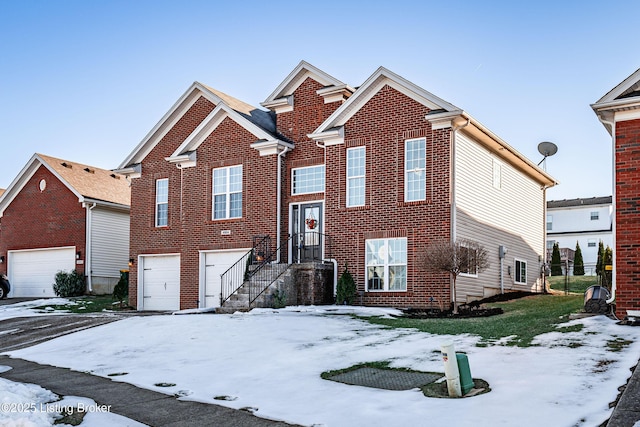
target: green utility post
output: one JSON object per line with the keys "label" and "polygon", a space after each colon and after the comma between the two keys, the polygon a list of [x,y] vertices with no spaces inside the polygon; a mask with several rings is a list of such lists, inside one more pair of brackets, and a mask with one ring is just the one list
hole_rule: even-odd
{"label": "green utility post", "polygon": [[467,394],[475,385],[472,378],[469,365],[468,359],[466,354],[460,353],[456,353],[456,357],[459,373],[460,382],[463,395]]}

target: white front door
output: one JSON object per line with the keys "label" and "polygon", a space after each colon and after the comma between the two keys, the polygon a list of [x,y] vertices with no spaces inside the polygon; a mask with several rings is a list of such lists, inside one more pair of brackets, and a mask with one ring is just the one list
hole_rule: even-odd
{"label": "white front door", "polygon": [[246,254],[250,251],[250,247],[245,249],[238,249],[203,252],[201,256],[201,269],[204,273],[204,277],[201,281],[201,300],[204,304],[200,303],[202,308],[220,307],[221,294],[222,290],[221,281],[221,275],[242,258]]}
{"label": "white front door", "polygon": [[142,279],[139,287],[142,291],[140,297],[138,307],[142,310],[180,310],[180,255],[146,255],[140,257],[140,267],[142,270]]}

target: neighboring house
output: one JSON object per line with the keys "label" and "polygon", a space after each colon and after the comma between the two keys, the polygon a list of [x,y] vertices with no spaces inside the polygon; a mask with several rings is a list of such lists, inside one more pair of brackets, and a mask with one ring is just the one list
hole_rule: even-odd
{"label": "neighboring house", "polygon": [[[540,274],[545,252],[545,189],[556,184],[554,179],[462,110],[382,67],[357,89],[302,61],[261,105],[272,111],[255,108],[196,81],[122,163],[118,171],[132,179],[130,303],[142,310],[220,306],[225,271],[265,236],[269,236],[278,255],[276,262],[289,263],[324,260],[333,262],[340,273],[347,264],[356,282],[362,304],[401,307],[448,306],[452,299],[449,275],[428,273],[422,262],[426,245],[437,240],[471,239],[484,245],[490,254],[491,268],[479,273],[472,264],[457,282],[457,297],[460,303],[509,290],[540,290]],[[502,259],[498,258],[500,245],[508,249]]]}
{"label": "neighboring house", "polygon": [[87,291],[95,293],[110,293],[120,277],[120,269],[127,269],[128,259],[130,189],[125,177],[106,170],[36,153],[9,186],[0,198],[0,261],[0,272],[7,274],[12,287],[9,297],[46,297],[55,296],[52,287],[56,272],[76,270],[87,277]]}
{"label": "neighboring house", "polygon": [[[585,274],[595,276],[599,242],[606,246],[613,247],[612,218],[612,196],[582,198],[547,201],[547,259],[551,260],[551,253],[554,243],[558,243],[559,247],[569,254],[576,250],[576,243],[579,243],[583,258]],[[574,267],[570,262],[569,271],[571,275]]]}
{"label": "neighboring house", "polygon": [[614,246],[613,251],[613,295],[611,299],[616,301],[616,315],[620,318],[640,316],[640,185],[640,68],[591,106],[606,129],[612,136],[614,178],[613,199],[613,209],[615,213],[613,221]]}

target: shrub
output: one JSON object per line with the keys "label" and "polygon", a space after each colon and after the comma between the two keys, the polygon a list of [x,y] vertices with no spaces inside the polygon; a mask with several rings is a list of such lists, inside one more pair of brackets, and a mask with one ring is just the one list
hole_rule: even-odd
{"label": "shrub", "polygon": [[121,273],[120,278],[113,291],[112,298],[119,301],[120,308],[124,306],[124,301],[128,296],[128,273],[126,274]]}
{"label": "shrub", "polygon": [[69,297],[80,296],[84,294],[86,289],[84,276],[80,275],[75,269],[70,272],[58,271],[55,276],[55,282],[53,285],[53,289],[55,294],[60,297]]}
{"label": "shrub", "polygon": [[578,242],[577,241],[576,246],[574,258],[574,270],[573,272],[574,276],[582,276],[585,274],[584,267],[584,263],[582,253]]}
{"label": "shrub", "polygon": [[351,274],[348,270],[347,264],[345,264],[345,268],[341,276],[338,281],[337,287],[336,304],[345,304],[352,305],[355,299],[356,289],[356,285],[354,280]]}

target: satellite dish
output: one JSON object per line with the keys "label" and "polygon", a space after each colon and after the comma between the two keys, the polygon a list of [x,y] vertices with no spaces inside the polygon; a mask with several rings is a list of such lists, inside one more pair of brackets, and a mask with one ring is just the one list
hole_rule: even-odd
{"label": "satellite dish", "polygon": [[544,156],[542,160],[538,163],[538,166],[544,162],[543,168],[546,172],[546,158],[553,155],[557,153],[558,148],[556,144],[551,142],[545,141],[538,144],[538,151]]}
{"label": "satellite dish", "polygon": [[549,142],[545,141],[538,144],[538,150],[545,158],[549,156],[552,156],[557,153],[558,148],[556,144]]}

